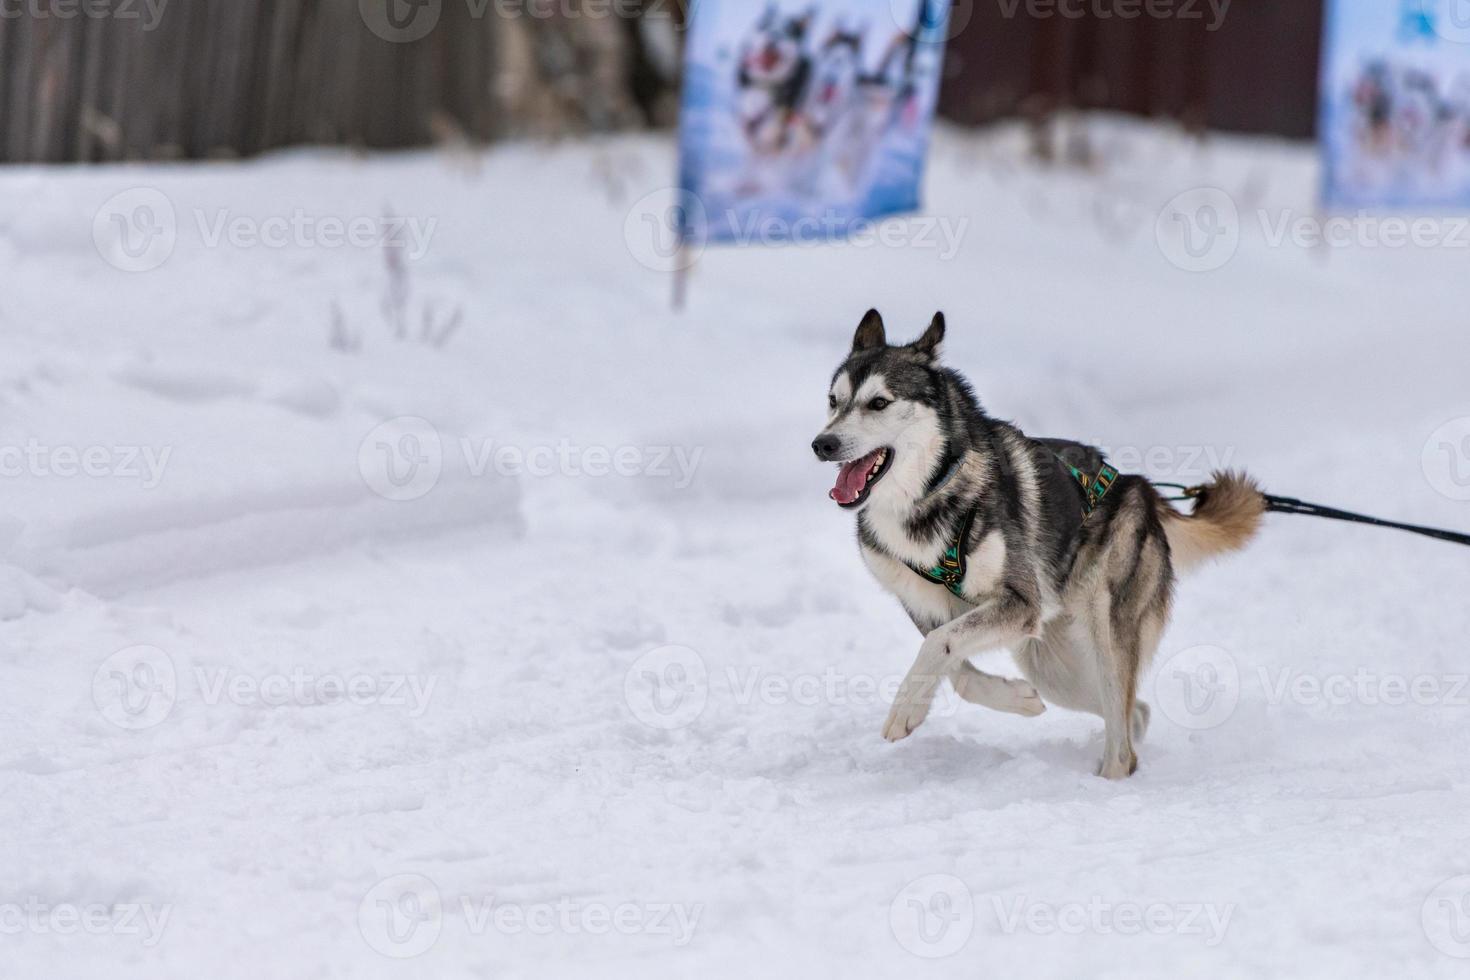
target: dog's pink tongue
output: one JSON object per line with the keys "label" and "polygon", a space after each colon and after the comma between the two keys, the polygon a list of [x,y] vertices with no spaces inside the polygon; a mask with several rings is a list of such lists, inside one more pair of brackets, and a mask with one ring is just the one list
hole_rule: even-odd
{"label": "dog's pink tongue", "polygon": [[836,484],[828,496],[840,504],[849,504],[857,500],[865,487],[867,474],[881,449],[859,459],[845,464],[839,470]]}

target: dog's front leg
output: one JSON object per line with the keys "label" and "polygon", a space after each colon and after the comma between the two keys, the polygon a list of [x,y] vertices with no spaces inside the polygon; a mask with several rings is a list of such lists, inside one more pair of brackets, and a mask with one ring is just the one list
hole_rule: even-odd
{"label": "dog's front leg", "polygon": [[1009,588],[952,621],[932,631],[925,637],[916,660],[899,688],[883,731],[884,739],[898,741],[913,732],[926,718],[940,682],[946,678],[958,681],[968,689],[971,681],[961,673],[969,656],[988,650],[1017,645],[1025,639],[1037,636],[1041,627],[1039,606],[1020,590]]}
{"label": "dog's front leg", "polygon": [[[966,661],[962,661],[954,672],[948,675],[956,695],[967,702],[1002,712],[1031,716],[1044,713],[1045,706],[1034,686],[1023,680],[1012,680],[983,672]],[[905,603],[904,607],[921,636],[928,637],[939,626],[931,625],[926,615],[911,608]]]}

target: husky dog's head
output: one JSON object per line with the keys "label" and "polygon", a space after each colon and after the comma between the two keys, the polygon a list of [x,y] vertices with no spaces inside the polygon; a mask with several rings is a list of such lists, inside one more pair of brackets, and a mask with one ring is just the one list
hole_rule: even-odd
{"label": "husky dog's head", "polygon": [[815,14],[814,10],[798,16],[782,16],[774,3],[766,8],[763,15],[743,44],[740,59],[740,78],[751,84],[771,86],[785,83],[795,75],[803,61],[806,36]]}
{"label": "husky dog's head", "polygon": [[946,379],[936,360],[945,331],[945,317],[939,312],[920,339],[905,346],[888,346],[881,314],[874,310],[868,312],[856,331],[851,352],[835,374],[829,387],[827,424],[811,445],[818,459],[840,464],[835,485],[828,495],[843,508],[856,509],[865,505],[887,477],[895,499],[914,500],[944,450],[944,428],[940,417]]}

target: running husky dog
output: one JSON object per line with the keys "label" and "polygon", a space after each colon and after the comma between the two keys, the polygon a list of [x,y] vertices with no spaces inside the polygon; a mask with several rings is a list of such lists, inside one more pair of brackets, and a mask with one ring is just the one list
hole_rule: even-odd
{"label": "running husky dog", "polygon": [[[1266,503],[1254,482],[1242,474],[1217,473],[1188,517],[1173,509],[1146,478],[1116,474],[1096,449],[1073,442],[1029,438],[1012,425],[985,416],[967,381],[937,361],[946,321],[939,313],[919,341],[889,347],[881,315],[871,310],[858,327],[850,354],[831,380],[828,422],[811,446],[819,460],[841,463],[831,498],[857,515],[859,548],[872,573],[901,603],[924,637],[916,660],[900,687],[882,733],[891,742],[908,736],[924,721],[941,680],[948,679],[963,700],[1023,716],[1042,713],[1043,701],[1100,715],[1106,724],[1100,776],[1128,777],[1138,766],[1133,743],[1145,733],[1150,709],[1135,697],[1139,677],[1155,651],[1168,618],[1175,572],[1245,545],[1259,527]],[[968,663],[969,656],[1008,647],[1028,682],[991,676]]]}
{"label": "running husky dog", "polygon": [[806,98],[812,73],[812,59],[807,49],[807,37],[816,13],[815,8],[799,16],[781,17],[774,3],[769,5],[742,46],[736,83],[742,129],[752,148],[759,153],[771,154],[787,150],[795,139],[801,109]]}

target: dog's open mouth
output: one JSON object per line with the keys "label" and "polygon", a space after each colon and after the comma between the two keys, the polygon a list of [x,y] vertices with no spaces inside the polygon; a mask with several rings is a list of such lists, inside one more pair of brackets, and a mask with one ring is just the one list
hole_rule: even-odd
{"label": "dog's open mouth", "polygon": [[841,465],[834,488],[829,493],[829,497],[846,509],[858,506],[866,500],[872,488],[888,470],[892,455],[891,449],[881,448],[865,456]]}

